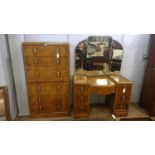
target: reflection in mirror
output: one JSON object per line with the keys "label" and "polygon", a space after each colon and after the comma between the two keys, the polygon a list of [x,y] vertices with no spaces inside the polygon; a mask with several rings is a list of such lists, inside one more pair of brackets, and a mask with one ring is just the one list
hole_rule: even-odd
{"label": "reflection in mirror", "polygon": [[112,37],[108,36],[91,36],[87,39],[82,41],[76,46],[75,51],[75,70],[76,72],[89,71],[100,71],[108,73],[109,72],[120,71],[123,53],[123,49],[121,44],[117,41],[112,39]]}
{"label": "reflection in mirror", "polygon": [[114,40],[113,39],[112,49],[113,49],[111,61],[111,71],[120,71],[121,67],[121,65],[123,54],[123,47],[122,46],[118,41]]}
{"label": "reflection in mirror", "polygon": [[110,60],[111,48],[111,42],[112,38],[111,37],[95,36],[90,36],[92,37],[88,37],[87,54],[87,66],[86,70],[97,70],[108,71],[109,69]]}

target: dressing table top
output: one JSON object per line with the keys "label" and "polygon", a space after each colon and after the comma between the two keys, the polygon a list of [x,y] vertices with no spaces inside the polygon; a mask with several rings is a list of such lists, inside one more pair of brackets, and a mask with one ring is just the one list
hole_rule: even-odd
{"label": "dressing table top", "polygon": [[112,80],[106,75],[101,71],[88,71],[82,70],[78,72],[77,72],[74,77],[74,83],[77,84],[85,84],[96,87],[96,86],[99,87],[112,87],[110,86],[114,87],[113,86],[115,87],[115,82],[112,81],[114,80]]}

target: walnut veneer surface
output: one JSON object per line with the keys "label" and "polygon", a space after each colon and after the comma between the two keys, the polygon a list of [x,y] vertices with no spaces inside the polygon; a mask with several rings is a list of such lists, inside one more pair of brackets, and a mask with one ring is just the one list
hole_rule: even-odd
{"label": "walnut veneer surface", "polygon": [[80,73],[75,74],[74,79],[74,117],[77,118],[84,118],[89,116],[89,99],[91,94],[107,95],[106,98],[106,103],[109,107],[111,111],[111,113],[117,116],[126,116],[128,113],[128,109],[130,100],[132,84],[131,81],[120,75],[107,75],[100,72],[95,71],[95,73],[90,71],[86,72],[84,70],[83,74],[78,74]]}
{"label": "walnut veneer surface", "polygon": [[32,116],[35,115],[48,115],[46,114],[53,116],[64,116],[69,114],[69,108],[70,110],[69,103],[70,85],[69,80],[70,82],[69,59],[69,45],[66,43],[59,43],[39,42],[24,42],[23,45],[23,55],[25,70],[26,79],[29,104],[30,113]]}

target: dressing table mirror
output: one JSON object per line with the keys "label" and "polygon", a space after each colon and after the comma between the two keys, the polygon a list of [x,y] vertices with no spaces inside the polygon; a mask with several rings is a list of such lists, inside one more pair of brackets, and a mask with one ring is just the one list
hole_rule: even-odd
{"label": "dressing table mirror", "polygon": [[132,84],[131,82],[120,74],[121,65],[123,54],[123,48],[121,44],[117,41],[112,39],[112,37],[108,36],[90,36],[82,41],[76,46],[75,51],[75,63],[74,86],[74,118],[84,118],[89,117],[90,101],[90,96],[93,94],[106,95],[106,104],[109,108],[112,114],[116,116],[125,116],[128,114],[128,110],[130,99]]}

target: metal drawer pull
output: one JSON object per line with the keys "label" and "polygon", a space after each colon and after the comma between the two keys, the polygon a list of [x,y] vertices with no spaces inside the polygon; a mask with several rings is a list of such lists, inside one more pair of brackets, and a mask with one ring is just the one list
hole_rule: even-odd
{"label": "metal drawer pull", "polygon": [[34,59],[34,64],[38,64],[38,59]]}
{"label": "metal drawer pull", "polygon": [[61,99],[60,95],[59,97],[58,95],[58,101],[62,100]]}
{"label": "metal drawer pull", "polygon": [[125,96],[122,96],[122,100],[124,101],[125,100]]}
{"label": "metal drawer pull", "polygon": [[38,71],[35,73],[36,77],[39,77],[39,72]]}
{"label": "metal drawer pull", "polygon": [[126,91],[126,87],[124,87],[122,91],[124,94]]}
{"label": "metal drawer pull", "polygon": [[84,90],[83,86],[82,88],[81,86],[80,91],[83,92]]}
{"label": "metal drawer pull", "polygon": [[56,49],[56,57],[58,60],[60,56],[59,52],[59,49]]}
{"label": "metal drawer pull", "polygon": [[39,105],[39,109],[42,110],[43,109],[42,105]]}
{"label": "metal drawer pull", "polygon": [[35,47],[33,50],[32,48],[33,53],[36,54],[37,50]]}
{"label": "metal drawer pull", "polygon": [[83,109],[83,107],[81,105],[80,108],[81,112]]}
{"label": "metal drawer pull", "polygon": [[37,90],[39,93],[40,89],[40,86],[38,84],[37,86]]}
{"label": "metal drawer pull", "polygon": [[60,111],[61,107],[60,103],[59,105],[58,103],[58,111]]}
{"label": "metal drawer pull", "polygon": [[83,97],[80,97],[80,101],[83,101]]}
{"label": "metal drawer pull", "polygon": [[38,103],[40,103],[41,99],[42,98],[38,97]]}
{"label": "metal drawer pull", "polygon": [[56,62],[57,62],[58,65],[60,62],[58,58]]}
{"label": "metal drawer pull", "polygon": [[59,77],[60,76],[60,72],[57,72],[57,76]]}
{"label": "metal drawer pull", "polygon": [[58,84],[57,88],[60,89],[62,87]]}

